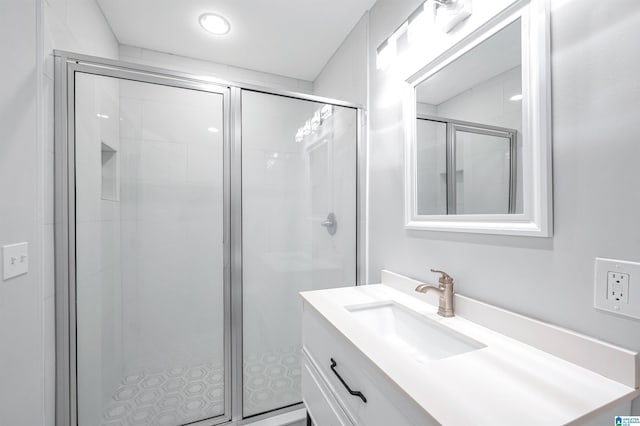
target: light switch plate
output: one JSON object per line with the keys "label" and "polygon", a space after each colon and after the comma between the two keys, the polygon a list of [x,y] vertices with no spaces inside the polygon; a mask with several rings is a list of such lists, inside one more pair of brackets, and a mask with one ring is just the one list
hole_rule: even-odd
{"label": "light switch plate", "polygon": [[640,319],[640,263],[613,259],[599,258],[595,258],[594,287],[594,308],[609,311],[618,314]]}
{"label": "light switch plate", "polygon": [[28,254],[28,244],[27,242],[3,246],[3,280],[7,280],[14,277],[24,274],[28,272],[29,259]]}

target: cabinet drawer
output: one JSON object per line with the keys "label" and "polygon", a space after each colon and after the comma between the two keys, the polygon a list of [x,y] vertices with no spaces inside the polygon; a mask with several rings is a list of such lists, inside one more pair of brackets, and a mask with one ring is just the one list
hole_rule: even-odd
{"label": "cabinet drawer", "polygon": [[353,426],[353,424],[347,417],[335,400],[333,396],[319,377],[316,369],[306,358],[303,363],[302,376],[302,388],[303,400],[313,421],[315,426]]}
{"label": "cabinet drawer", "polygon": [[[303,313],[303,343],[306,354],[318,368],[320,378],[326,381],[327,387],[333,394],[337,402],[357,425],[376,426],[438,425],[434,419],[403,392],[360,352],[324,318],[306,304]],[[366,400],[348,393],[347,386],[353,391],[361,392]],[[336,363],[332,370],[332,358]],[[342,384],[338,373],[344,382]]]}

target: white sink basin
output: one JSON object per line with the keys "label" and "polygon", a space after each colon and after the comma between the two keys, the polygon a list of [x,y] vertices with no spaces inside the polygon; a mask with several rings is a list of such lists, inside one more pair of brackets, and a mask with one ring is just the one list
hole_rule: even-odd
{"label": "white sink basin", "polygon": [[354,317],[368,327],[372,332],[381,336],[400,352],[414,356],[419,361],[424,362],[441,359],[479,349],[485,347],[485,345],[445,326],[427,317],[394,302],[390,301],[371,304],[357,305],[345,307]]}

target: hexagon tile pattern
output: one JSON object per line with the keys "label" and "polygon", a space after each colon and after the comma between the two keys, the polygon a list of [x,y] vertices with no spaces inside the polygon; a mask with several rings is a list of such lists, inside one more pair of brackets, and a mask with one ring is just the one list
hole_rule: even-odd
{"label": "hexagon tile pattern", "polygon": [[[224,414],[224,369],[220,363],[208,362],[200,365],[173,368],[165,371],[139,372],[123,378],[111,398],[103,413],[101,426],[177,426]],[[245,415],[255,414],[296,403],[301,401],[301,381],[300,347],[292,347],[279,351],[248,355],[244,360],[244,406]]]}
{"label": "hexagon tile pattern", "polygon": [[298,346],[288,348],[278,351],[247,355],[244,359],[244,415],[253,415],[297,403],[302,401],[301,390],[301,363],[300,354],[302,349]]}
{"label": "hexagon tile pattern", "polygon": [[224,414],[224,367],[219,363],[208,362],[204,364],[183,368],[174,368],[166,371],[140,372],[127,376],[120,381],[120,385],[113,394],[103,413],[101,426],[145,426],[149,425],[176,426]]}

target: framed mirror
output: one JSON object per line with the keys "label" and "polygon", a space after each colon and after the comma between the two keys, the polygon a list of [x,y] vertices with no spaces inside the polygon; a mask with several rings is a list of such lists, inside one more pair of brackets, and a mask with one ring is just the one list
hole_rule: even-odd
{"label": "framed mirror", "polygon": [[552,232],[549,31],[548,5],[545,0],[518,1],[453,46],[408,79],[405,100],[405,228],[412,229],[549,237]]}

